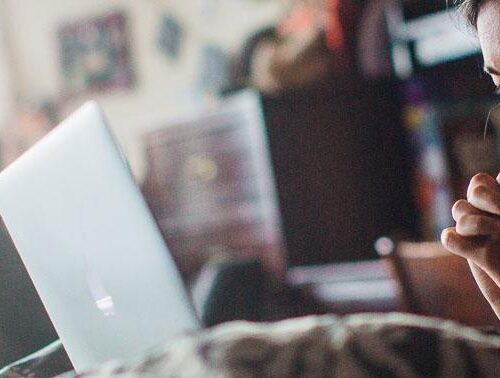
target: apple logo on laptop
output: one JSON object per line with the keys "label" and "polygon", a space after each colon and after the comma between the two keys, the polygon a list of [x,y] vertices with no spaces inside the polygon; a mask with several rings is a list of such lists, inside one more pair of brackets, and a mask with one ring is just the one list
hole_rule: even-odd
{"label": "apple logo on laptop", "polygon": [[115,308],[112,296],[108,294],[103,285],[102,281],[97,273],[93,270],[89,268],[86,273],[86,278],[89,289],[95,303],[98,309],[106,316],[111,316],[115,315]]}

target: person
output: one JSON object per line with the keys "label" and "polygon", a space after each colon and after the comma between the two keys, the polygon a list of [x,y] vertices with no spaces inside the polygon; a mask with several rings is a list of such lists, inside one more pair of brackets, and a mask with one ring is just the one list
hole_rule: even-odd
{"label": "person", "polygon": [[[500,173],[496,178],[484,173],[479,173],[472,178],[468,187],[465,199],[458,200],[452,207],[452,216],[456,223],[455,227],[446,228],[442,233],[441,240],[444,247],[453,253],[467,259],[473,275],[479,287],[500,320]],[[484,69],[491,77],[496,87],[500,89],[500,0],[462,0],[457,2],[470,23],[477,32],[484,60]]]}

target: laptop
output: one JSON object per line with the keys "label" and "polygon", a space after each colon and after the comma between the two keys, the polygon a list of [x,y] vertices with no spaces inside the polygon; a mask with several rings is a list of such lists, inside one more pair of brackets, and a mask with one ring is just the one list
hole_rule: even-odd
{"label": "laptop", "polygon": [[180,332],[199,328],[199,323],[178,271],[142,196],[133,179],[124,156],[112,135],[96,103],[89,101],[0,174],[0,215],[10,235],[75,369],[80,372],[107,360],[117,358],[126,359],[167,341]]}

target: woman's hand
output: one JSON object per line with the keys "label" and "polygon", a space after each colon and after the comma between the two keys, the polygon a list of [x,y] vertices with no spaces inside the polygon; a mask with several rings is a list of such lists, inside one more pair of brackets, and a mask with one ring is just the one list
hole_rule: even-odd
{"label": "woman's hand", "polygon": [[444,230],[441,236],[441,240],[445,248],[451,252],[467,259],[474,277],[484,295],[500,320],[500,175],[495,179],[486,174],[478,174],[472,178],[467,191],[467,200],[460,200],[455,203],[452,210],[453,217],[456,222],[456,227],[451,227]]}

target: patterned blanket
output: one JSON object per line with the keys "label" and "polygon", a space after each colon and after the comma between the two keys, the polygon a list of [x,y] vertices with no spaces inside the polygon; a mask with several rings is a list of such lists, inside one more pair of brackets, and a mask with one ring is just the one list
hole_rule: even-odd
{"label": "patterned blanket", "polygon": [[[500,336],[461,326],[452,322],[399,314],[372,315],[364,314],[341,317],[330,315],[295,319],[272,323],[260,323],[238,322],[228,323],[190,335],[186,335],[143,357],[130,361],[112,361],[78,377],[95,378],[115,376],[127,377],[317,377],[500,377]],[[16,377],[5,371],[3,377]]]}

